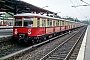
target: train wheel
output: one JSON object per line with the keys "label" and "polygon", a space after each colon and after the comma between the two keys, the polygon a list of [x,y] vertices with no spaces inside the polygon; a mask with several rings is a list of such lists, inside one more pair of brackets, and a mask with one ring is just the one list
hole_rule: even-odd
{"label": "train wheel", "polygon": [[33,46],[35,43],[35,41],[33,40],[31,42]]}
{"label": "train wheel", "polygon": [[19,43],[22,43],[21,40],[18,40]]}
{"label": "train wheel", "polygon": [[41,39],[37,40],[39,41],[39,43],[43,41]]}
{"label": "train wheel", "polygon": [[42,36],[41,40],[44,41],[47,39],[46,36]]}
{"label": "train wheel", "polygon": [[35,40],[35,43],[39,43],[39,40]]}
{"label": "train wheel", "polygon": [[24,42],[27,42],[26,38],[25,40],[24,38]]}
{"label": "train wheel", "polygon": [[44,42],[46,39],[46,37],[44,37]]}

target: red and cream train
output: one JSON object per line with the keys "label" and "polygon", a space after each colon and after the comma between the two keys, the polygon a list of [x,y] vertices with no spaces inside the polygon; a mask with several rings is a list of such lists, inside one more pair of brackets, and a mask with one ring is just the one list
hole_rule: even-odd
{"label": "red and cream train", "polygon": [[14,39],[19,41],[22,42],[33,42],[31,43],[35,42],[34,43],[40,42],[47,39],[57,35],[61,32],[63,32],[67,30],[68,31],[74,28],[76,28],[84,25],[85,24],[74,22],[73,22],[66,20],[52,17],[40,15],[38,14],[24,13],[20,14],[18,14],[14,16],[15,19],[14,20],[13,35]]}

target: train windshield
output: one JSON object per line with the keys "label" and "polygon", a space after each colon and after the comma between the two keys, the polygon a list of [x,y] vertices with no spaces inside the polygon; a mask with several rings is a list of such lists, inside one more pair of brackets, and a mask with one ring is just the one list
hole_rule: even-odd
{"label": "train windshield", "polygon": [[33,18],[24,18],[24,26],[29,27],[33,27]]}
{"label": "train windshield", "polygon": [[[33,18],[24,18],[24,21],[21,20],[23,19],[15,19],[15,26],[22,26],[23,25],[25,27],[33,27]],[[24,22],[24,24],[21,23]]]}
{"label": "train windshield", "polygon": [[13,26],[22,26],[22,19],[15,19],[15,25]]}

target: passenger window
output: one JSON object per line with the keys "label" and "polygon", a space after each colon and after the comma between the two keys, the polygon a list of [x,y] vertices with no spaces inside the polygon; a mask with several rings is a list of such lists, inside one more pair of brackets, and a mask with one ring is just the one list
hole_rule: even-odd
{"label": "passenger window", "polygon": [[42,19],[42,27],[45,27],[46,25],[46,20],[44,19]]}
{"label": "passenger window", "polygon": [[49,20],[50,26],[52,26],[52,20]]}
{"label": "passenger window", "polygon": [[62,26],[64,26],[64,21],[62,21]]}
{"label": "passenger window", "polygon": [[44,20],[44,25],[46,28],[46,20]]}
{"label": "passenger window", "polygon": [[47,25],[49,28],[49,20],[47,20]]}
{"label": "passenger window", "polygon": [[59,22],[60,21],[56,20],[56,26],[59,26]]}
{"label": "passenger window", "polygon": [[53,26],[55,26],[55,20],[53,20]]}
{"label": "passenger window", "polygon": [[37,18],[37,27],[40,27],[40,18]]}
{"label": "passenger window", "polygon": [[59,21],[59,26],[61,26],[61,21]]}

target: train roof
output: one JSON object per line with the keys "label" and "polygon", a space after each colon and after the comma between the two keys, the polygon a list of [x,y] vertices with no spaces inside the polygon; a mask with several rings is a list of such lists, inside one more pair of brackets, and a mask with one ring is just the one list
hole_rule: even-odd
{"label": "train roof", "polygon": [[21,17],[19,16],[24,17],[26,16],[31,17],[38,17],[45,18],[58,20],[65,21],[69,21],[70,23],[70,20],[67,20],[58,18],[47,16],[38,14],[26,13],[23,13],[14,15],[16,17],[17,16]]}
{"label": "train roof", "polygon": [[59,20],[61,19],[57,18],[56,18],[43,15],[37,14],[27,13],[23,13],[21,14],[17,14],[13,16],[21,16],[25,17],[23,16],[34,17],[38,17],[47,18]]}
{"label": "train roof", "polygon": [[52,17],[47,16],[38,14],[28,13],[23,13],[14,15],[16,18],[17,16],[21,17],[19,16],[24,17],[26,16],[31,17],[38,17],[45,18],[58,20],[71,22],[75,22],[76,21],[72,21],[63,19]]}

